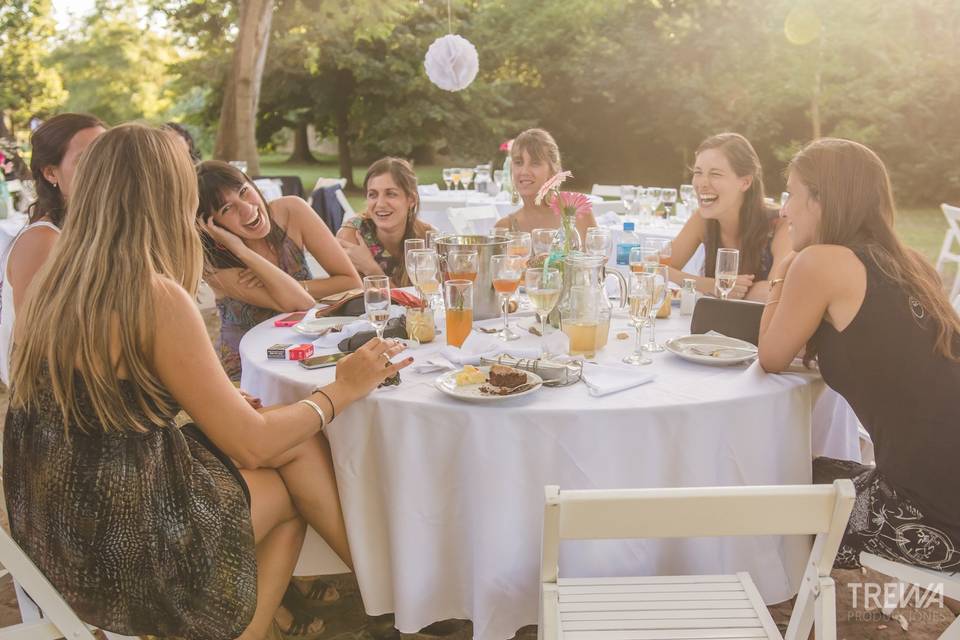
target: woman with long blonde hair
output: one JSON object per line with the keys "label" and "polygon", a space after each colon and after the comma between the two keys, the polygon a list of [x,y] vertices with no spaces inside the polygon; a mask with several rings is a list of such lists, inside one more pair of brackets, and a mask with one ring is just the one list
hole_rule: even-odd
{"label": "woman with long blonde hair", "polygon": [[785,369],[802,349],[808,363],[816,358],[825,382],[847,400],[874,441],[876,467],[818,457],[814,462],[814,482],[828,482],[840,477],[853,478],[857,491],[856,503],[837,558],[838,567],[858,567],[860,550],[930,569],[956,572],[960,567],[960,476],[957,464],[960,434],[960,318],[949,303],[935,270],[920,254],[906,247],[894,232],[895,209],[887,171],[879,157],[864,145],[842,139],[823,139],[812,143],[795,156],[788,167],[788,200],[781,214],[788,223],[793,252],[771,272],[768,298],[760,329],[759,360],[765,370],[775,372]]}
{"label": "woman with long blonde hair", "polygon": [[[193,298],[201,274],[203,257],[195,220],[198,197],[194,168],[184,148],[167,132],[133,124],[116,127],[96,140],[79,165],[67,220],[58,246],[31,286],[15,325],[11,406],[5,423],[3,476],[11,534],[84,621],[121,634],[260,639],[267,635],[297,559],[307,519],[349,564],[350,558],[326,442],[318,433],[337,413],[408,363],[388,361],[400,348],[376,339],[338,364],[336,381],[297,403],[259,413],[244,400],[222,371]],[[173,419],[182,407],[198,424],[178,429]]]}

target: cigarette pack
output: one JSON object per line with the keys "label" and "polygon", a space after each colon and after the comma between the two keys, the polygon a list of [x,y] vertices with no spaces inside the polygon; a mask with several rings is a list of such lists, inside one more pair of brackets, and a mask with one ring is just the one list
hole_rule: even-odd
{"label": "cigarette pack", "polygon": [[313,345],[309,343],[303,344],[277,344],[273,345],[267,349],[267,355],[268,359],[277,359],[302,360],[311,356],[314,351]]}

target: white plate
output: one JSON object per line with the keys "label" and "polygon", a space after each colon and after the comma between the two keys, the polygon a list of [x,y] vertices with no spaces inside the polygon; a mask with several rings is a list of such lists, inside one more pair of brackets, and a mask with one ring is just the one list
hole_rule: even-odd
{"label": "white plate", "polygon": [[[665,346],[667,350],[684,359],[697,363],[718,366],[725,366],[745,362],[756,357],[758,347],[748,342],[724,336],[714,336],[703,334],[694,334],[673,339],[666,340]],[[693,349],[698,347],[700,351],[714,351],[716,355],[711,355],[697,352]]]}
{"label": "white plate", "polygon": [[[292,327],[294,331],[306,336],[317,336],[322,334],[326,329],[336,326],[344,326],[358,320],[358,317],[344,316],[342,317],[335,316],[331,317],[314,318],[306,317],[299,323]],[[307,315],[312,315],[315,311],[310,311]]]}
{"label": "white plate", "polygon": [[[540,389],[542,385],[542,379],[537,374],[530,372],[525,372],[527,376],[527,383],[533,383],[532,387],[521,392],[505,396],[484,394],[480,390],[481,384],[457,386],[455,377],[461,370],[444,373],[435,380],[434,385],[441,392],[461,400],[477,402],[485,402],[506,400],[523,396],[533,393]],[[489,374],[490,366],[479,366],[478,369],[485,374]]]}

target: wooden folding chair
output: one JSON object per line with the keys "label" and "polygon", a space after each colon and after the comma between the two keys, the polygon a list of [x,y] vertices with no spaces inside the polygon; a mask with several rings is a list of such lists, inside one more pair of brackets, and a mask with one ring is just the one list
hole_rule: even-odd
{"label": "wooden folding chair", "polygon": [[[845,479],[826,485],[563,491],[555,486],[546,486],[541,565],[540,640],[615,640],[735,638],[806,640],[813,625],[818,639],[836,640],[835,588],[830,573],[855,497],[852,481]],[[795,535],[817,534],[785,636],[781,636],[749,574],[618,578],[558,578],[559,542],[564,539],[605,539],[759,535]]]}

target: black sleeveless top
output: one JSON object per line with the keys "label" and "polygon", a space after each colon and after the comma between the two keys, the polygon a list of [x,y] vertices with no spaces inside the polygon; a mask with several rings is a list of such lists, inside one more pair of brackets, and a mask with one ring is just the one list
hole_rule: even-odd
{"label": "black sleeveless top", "polygon": [[865,250],[854,250],[866,269],[866,293],[861,307],[851,323],[841,333],[824,321],[815,334],[820,370],[825,381],[848,401],[874,442],[877,468],[895,490],[917,504],[925,516],[938,523],[960,539],[960,363],[951,361],[935,351],[936,331],[919,302],[882,272]]}

